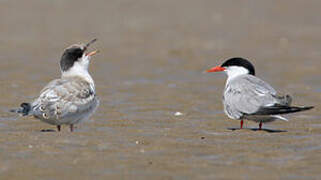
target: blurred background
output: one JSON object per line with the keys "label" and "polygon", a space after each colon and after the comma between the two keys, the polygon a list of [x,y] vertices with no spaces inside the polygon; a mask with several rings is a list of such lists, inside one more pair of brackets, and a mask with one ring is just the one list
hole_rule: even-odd
{"label": "blurred background", "polygon": [[[0,80],[2,97],[0,101],[1,116],[0,121],[0,179],[56,179],[60,178],[73,179],[111,178],[116,179],[186,179],[240,178],[247,179],[259,177],[273,179],[321,179],[320,169],[321,149],[321,115],[319,105],[321,98],[321,26],[320,13],[321,1],[315,0],[256,1],[248,0],[241,1],[187,0],[101,0],[93,1],[73,0],[31,1],[0,0]],[[90,71],[96,83],[97,93],[101,100],[101,104],[96,114],[88,122],[78,125],[75,133],[69,133],[66,126],[60,133],[42,133],[41,129],[53,129],[55,128],[32,118],[20,118],[8,113],[9,109],[36,97],[43,86],[51,80],[60,76],[58,63],[64,49],[74,43],[87,42],[94,38],[98,38],[98,42],[91,47],[102,52],[92,59]],[[279,122],[263,125],[268,128],[285,130],[288,132],[280,133],[255,132],[248,130],[236,132],[227,130],[228,127],[238,127],[239,122],[228,119],[224,114],[221,99],[226,77],[222,74],[202,74],[204,70],[222,63],[225,59],[236,56],[248,58],[256,67],[257,76],[263,79],[279,90],[281,94],[289,93],[293,96],[295,104],[317,106],[313,110],[288,116],[290,122]],[[256,123],[246,122],[246,127],[257,127]],[[175,112],[181,112],[183,116],[174,116]]]}

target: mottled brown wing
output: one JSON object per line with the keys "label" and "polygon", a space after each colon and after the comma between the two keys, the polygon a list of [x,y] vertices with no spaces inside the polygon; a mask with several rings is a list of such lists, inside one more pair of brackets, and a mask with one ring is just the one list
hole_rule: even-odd
{"label": "mottled brown wing", "polygon": [[74,77],[72,78],[67,78],[54,80],[51,82],[42,90],[38,99],[32,103],[34,114],[35,115],[41,118],[50,119],[62,119],[69,116],[86,110],[90,107],[93,102],[95,98],[95,93],[93,88],[88,82],[81,78]]}

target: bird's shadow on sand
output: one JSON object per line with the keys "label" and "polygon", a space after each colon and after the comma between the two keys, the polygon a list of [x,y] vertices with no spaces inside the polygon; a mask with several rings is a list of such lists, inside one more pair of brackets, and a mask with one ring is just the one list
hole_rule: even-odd
{"label": "bird's shadow on sand", "polygon": [[270,133],[277,133],[288,132],[285,130],[281,130],[271,129],[261,128],[263,129],[255,128],[241,128],[243,129],[237,128],[228,128],[226,129],[233,131],[240,130],[244,130],[259,131],[264,131]]}
{"label": "bird's shadow on sand", "polygon": [[52,129],[43,129],[39,132],[49,133],[47,132],[56,132],[56,130]]}

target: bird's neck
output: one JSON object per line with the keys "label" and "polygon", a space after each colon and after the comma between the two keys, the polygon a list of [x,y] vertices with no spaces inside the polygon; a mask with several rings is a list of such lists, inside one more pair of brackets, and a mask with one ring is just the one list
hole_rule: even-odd
{"label": "bird's neck", "polygon": [[66,71],[63,71],[61,77],[64,78],[76,76],[80,77],[84,79],[90,83],[93,87],[94,89],[95,87],[94,82],[91,76],[88,71],[88,68],[80,66],[76,64],[75,65]]}
{"label": "bird's neck", "polygon": [[242,75],[249,74],[249,72],[246,68],[240,67],[235,67],[231,66],[233,67],[228,67],[226,71],[225,71],[228,77],[227,80],[227,84],[233,79],[237,77]]}

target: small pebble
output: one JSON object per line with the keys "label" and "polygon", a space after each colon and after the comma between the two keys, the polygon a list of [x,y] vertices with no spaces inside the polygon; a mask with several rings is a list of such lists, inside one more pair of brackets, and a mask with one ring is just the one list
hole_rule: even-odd
{"label": "small pebble", "polygon": [[28,149],[29,147],[30,149],[34,147],[32,145],[28,145]]}
{"label": "small pebble", "polygon": [[180,112],[177,112],[173,115],[178,116],[182,116],[184,114]]}

